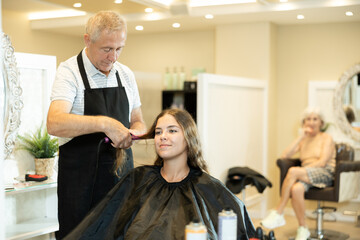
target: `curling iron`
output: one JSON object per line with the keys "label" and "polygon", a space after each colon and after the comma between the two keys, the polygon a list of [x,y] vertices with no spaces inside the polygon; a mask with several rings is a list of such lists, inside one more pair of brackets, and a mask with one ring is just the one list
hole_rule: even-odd
{"label": "curling iron", "polygon": [[[132,141],[133,140],[138,140],[141,138],[138,136],[134,135],[130,133]],[[105,143],[108,143],[112,141],[107,137],[106,137],[103,139]]]}

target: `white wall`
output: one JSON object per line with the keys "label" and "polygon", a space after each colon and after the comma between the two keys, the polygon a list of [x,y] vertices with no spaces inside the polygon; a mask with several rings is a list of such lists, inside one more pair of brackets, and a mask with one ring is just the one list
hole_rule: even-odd
{"label": "white wall", "polygon": [[[207,162],[210,174],[225,183],[227,179],[228,170],[233,167],[247,167],[262,174],[267,171],[267,164],[268,160],[267,155],[268,146],[267,141],[267,114],[268,110],[267,97],[268,92],[267,81],[237,77],[212,74],[200,74],[198,82],[198,97],[197,122],[203,146],[204,157]],[[250,213],[253,218],[261,218],[265,216],[267,203],[266,198],[266,194],[260,193],[252,185],[242,191],[244,191],[245,199],[242,199],[245,203]]]}

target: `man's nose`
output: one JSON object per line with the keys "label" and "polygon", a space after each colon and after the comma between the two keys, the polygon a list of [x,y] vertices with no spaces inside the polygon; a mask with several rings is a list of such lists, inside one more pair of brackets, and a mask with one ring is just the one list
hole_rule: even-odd
{"label": "man's nose", "polygon": [[113,50],[108,53],[108,58],[113,62],[115,62],[117,60],[118,56],[117,51],[115,50]]}

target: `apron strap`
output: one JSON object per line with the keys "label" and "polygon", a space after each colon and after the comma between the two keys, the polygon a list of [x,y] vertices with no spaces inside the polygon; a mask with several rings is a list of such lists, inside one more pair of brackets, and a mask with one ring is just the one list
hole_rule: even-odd
{"label": "apron strap", "polygon": [[116,76],[118,84],[118,87],[123,87],[121,83],[121,82],[118,71],[116,69]]}
{"label": "apron strap", "polygon": [[84,66],[82,55],[82,51],[78,54],[77,59],[78,65],[80,73],[82,77],[83,83],[84,83],[85,89],[90,89],[90,87],[87,76]]}

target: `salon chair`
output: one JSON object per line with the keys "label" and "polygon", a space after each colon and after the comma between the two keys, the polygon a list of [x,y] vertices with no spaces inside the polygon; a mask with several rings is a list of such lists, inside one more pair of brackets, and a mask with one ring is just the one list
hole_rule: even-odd
{"label": "salon chair", "polygon": [[[360,179],[360,161],[354,161],[354,149],[350,146],[343,143],[335,144],[336,148],[336,165],[333,186],[327,187],[322,189],[314,187],[309,189],[309,191],[305,193],[305,200],[317,200],[317,208],[315,211],[316,215],[316,229],[311,231],[311,239],[347,239],[349,236],[343,233],[330,230],[323,230],[323,216],[325,210],[329,210],[336,211],[337,208],[321,206],[321,201],[339,202],[343,202],[357,197],[359,193]],[[278,159],[277,164],[280,169],[280,186],[281,186],[289,168],[295,166],[300,166],[300,159]]]}

